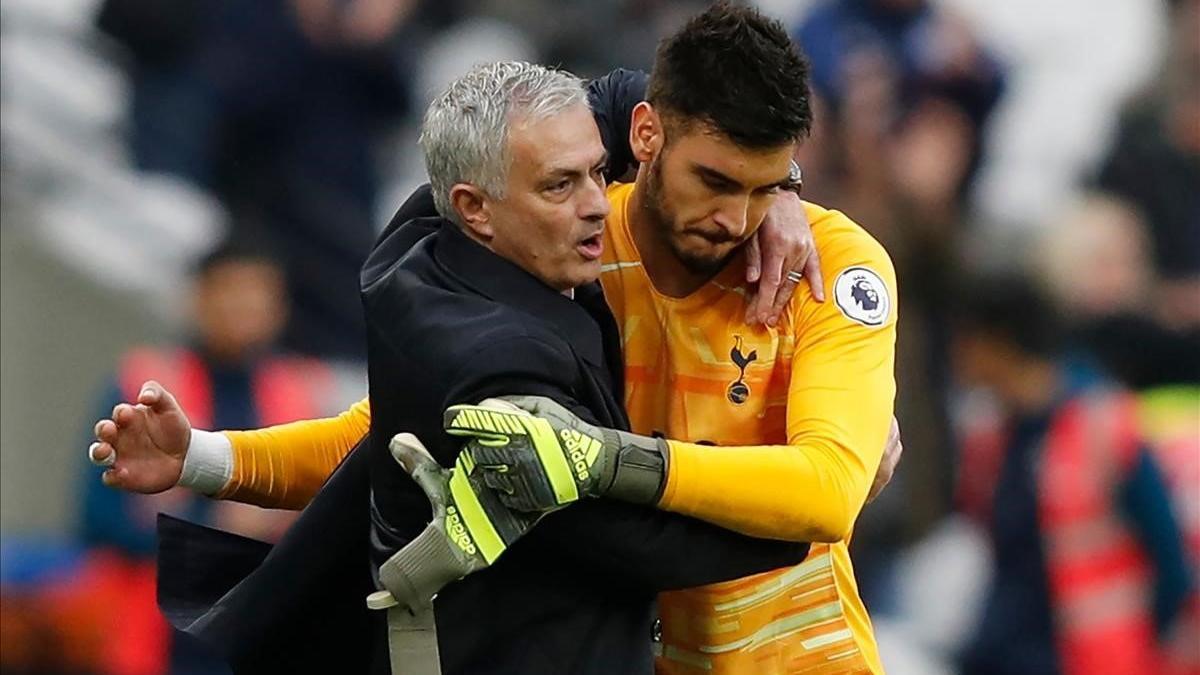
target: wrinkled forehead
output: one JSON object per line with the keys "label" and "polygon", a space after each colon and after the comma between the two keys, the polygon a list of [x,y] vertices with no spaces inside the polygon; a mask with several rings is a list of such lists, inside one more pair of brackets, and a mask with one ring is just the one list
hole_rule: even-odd
{"label": "wrinkled forehead", "polygon": [[507,148],[511,159],[513,172],[520,171],[531,174],[543,174],[562,169],[586,171],[604,158],[605,152],[599,133],[590,109],[584,104],[577,104],[549,114],[524,114],[518,111],[510,120]]}

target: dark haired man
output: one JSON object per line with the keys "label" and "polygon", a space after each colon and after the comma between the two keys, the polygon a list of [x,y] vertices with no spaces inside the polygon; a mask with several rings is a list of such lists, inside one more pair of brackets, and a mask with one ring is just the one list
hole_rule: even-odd
{"label": "dark haired man", "polygon": [[660,672],[788,673],[882,672],[867,613],[856,591],[846,541],[870,488],[889,429],[894,394],[895,280],[890,260],[880,245],[842,214],[805,204],[823,266],[832,273],[825,289],[830,302],[818,303],[802,288],[776,326],[746,327],[733,314],[743,292],[736,252],[762,221],[765,210],[786,183],[790,157],[811,124],[806,65],[780,26],[745,8],[719,5],[697,17],[660,45],[646,98],[631,114],[631,147],[640,165],[634,185],[611,185],[606,247],[610,250],[601,280],[623,335],[627,406],[633,431],[708,443],[667,442],[663,492],[657,506],[750,534],[816,542],[802,565],[742,580],[659,595],[663,647]]}
{"label": "dark haired man", "polygon": [[[630,147],[639,166],[636,184],[611,186],[608,195],[613,208],[604,232],[603,285],[626,344],[626,401],[634,431],[699,442],[646,443],[662,452],[654,501],[661,507],[757,536],[823,542],[803,565],[719,586],[662,596],[664,649],[660,667],[670,673],[696,669],[723,672],[880,672],[867,616],[856,594],[845,541],[872,484],[887,434],[893,396],[894,276],[885,252],[867,234],[840,214],[807,205],[819,248],[840,270],[826,289],[836,302],[821,304],[807,291],[795,297],[777,325],[750,327],[741,322],[745,270],[734,254],[751,237],[779,192],[791,184],[791,156],[810,123],[805,64],[780,26],[750,9],[717,4],[662,44],[647,96],[631,113]],[[350,445],[361,435],[369,410],[363,402],[342,419],[309,423],[304,446]],[[878,296],[876,306],[865,310],[852,296],[866,284]],[[737,106],[755,108],[746,122]],[[742,447],[711,448],[703,442]]]}

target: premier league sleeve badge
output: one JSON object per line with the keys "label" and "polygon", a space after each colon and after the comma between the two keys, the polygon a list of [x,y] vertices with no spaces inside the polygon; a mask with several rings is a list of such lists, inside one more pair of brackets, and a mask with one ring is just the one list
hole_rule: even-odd
{"label": "premier league sleeve badge", "polygon": [[890,316],[891,302],[886,284],[876,272],[866,267],[851,267],[841,271],[834,284],[834,299],[841,312],[850,319],[869,327],[883,326]]}

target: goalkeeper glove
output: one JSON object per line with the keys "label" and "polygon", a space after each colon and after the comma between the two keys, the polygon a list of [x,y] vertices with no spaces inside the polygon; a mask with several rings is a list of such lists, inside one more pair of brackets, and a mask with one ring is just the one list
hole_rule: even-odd
{"label": "goalkeeper glove", "polygon": [[548,398],[536,396],[517,396],[486,400],[477,406],[459,405],[448,408],[444,418],[444,428],[449,434],[470,437],[476,442],[473,458],[487,485],[497,490],[500,500],[512,508],[525,511],[537,511],[567,504],[585,496],[606,496],[637,504],[656,504],[662,494],[668,465],[668,447],[663,440],[597,426],[583,420],[562,405]]}
{"label": "goalkeeper glove", "polygon": [[472,458],[473,443],[468,443],[459,456],[453,469],[444,469],[413,434],[403,433],[395,436],[389,446],[392,455],[416,481],[432,504],[433,518],[425,530],[385,562],[379,569],[380,582],[386,590],[371,594],[367,601],[370,608],[379,610],[400,604],[415,611],[430,606],[434,595],[445,585],[490,565],[514,542],[532,527],[545,513],[516,512],[508,508],[485,486]]}

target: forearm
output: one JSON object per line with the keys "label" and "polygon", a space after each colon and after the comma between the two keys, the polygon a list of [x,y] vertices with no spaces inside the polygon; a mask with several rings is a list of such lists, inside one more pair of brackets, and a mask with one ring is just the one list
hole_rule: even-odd
{"label": "forearm", "polygon": [[826,542],[840,541],[848,536],[867,496],[877,464],[868,467],[860,453],[852,452],[833,441],[822,439],[784,446],[716,447],[671,441],[670,471],[660,508],[693,517],[751,536],[797,541]]}
{"label": "forearm", "polygon": [[[630,581],[657,592],[699,586],[738,578],[800,563],[807,556],[808,544],[750,537],[686,516],[608,500],[589,500],[571,506],[550,516],[534,530],[533,535],[548,537],[555,541],[553,549],[562,552],[568,564]],[[580,533],[587,533],[587,546],[580,546]]]}
{"label": "forearm", "polygon": [[364,400],[336,417],[303,421],[250,431],[194,432],[181,483],[220,498],[271,508],[303,509],[369,427],[369,404]]}

